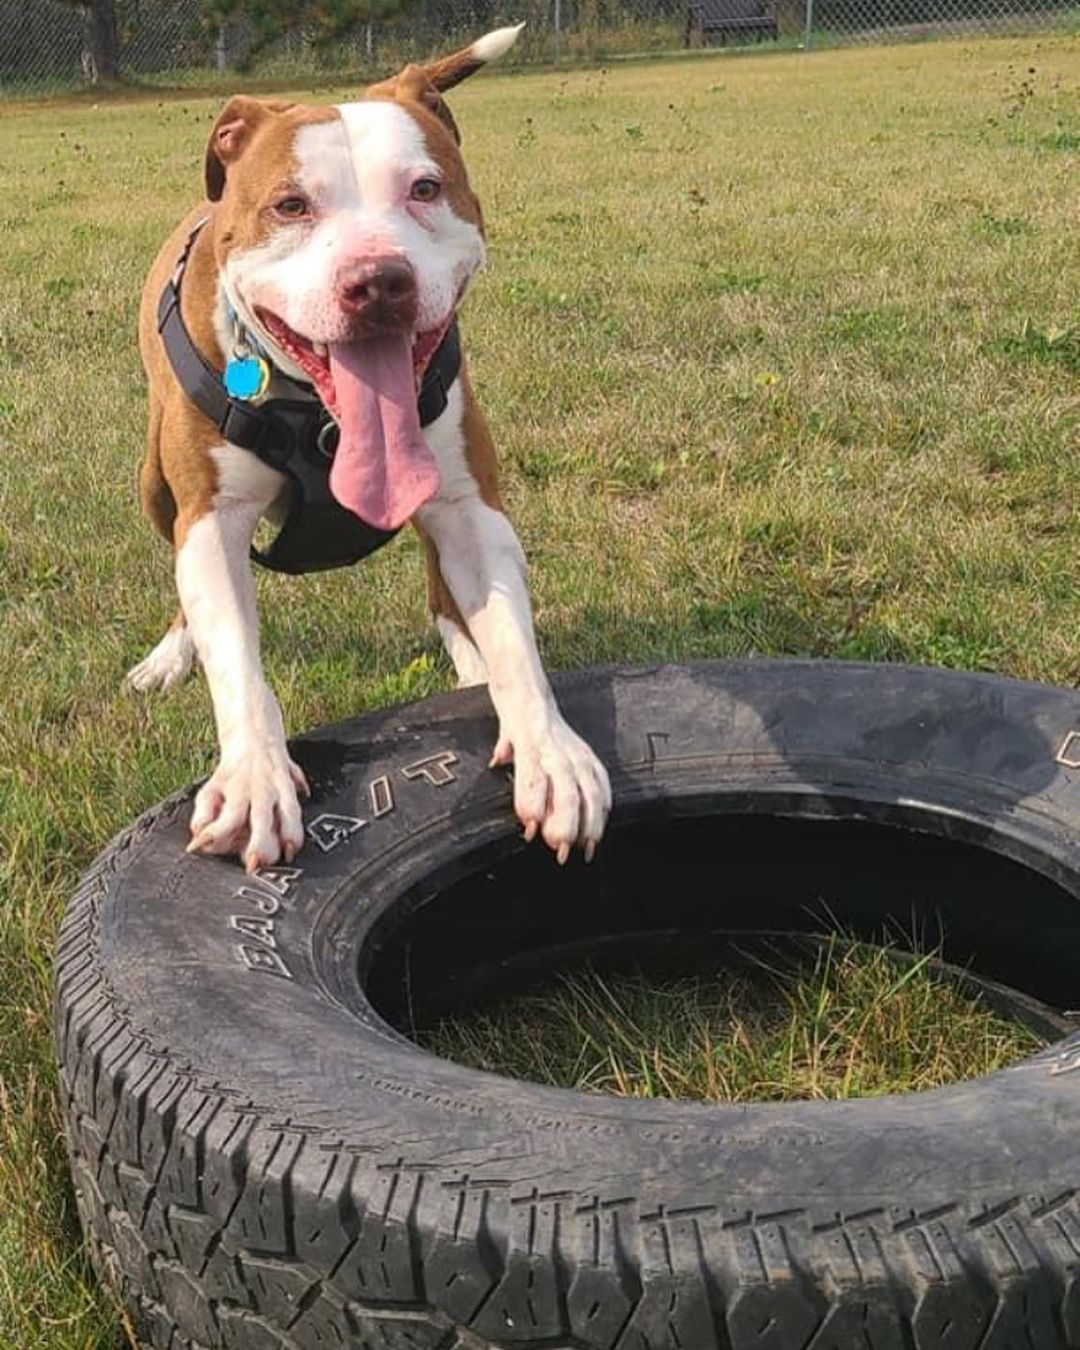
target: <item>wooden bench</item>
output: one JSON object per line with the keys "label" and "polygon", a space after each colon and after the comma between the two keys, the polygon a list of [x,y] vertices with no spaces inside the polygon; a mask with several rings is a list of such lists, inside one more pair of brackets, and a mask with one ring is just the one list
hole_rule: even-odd
{"label": "wooden bench", "polygon": [[763,0],[689,0],[683,46],[689,46],[692,34],[698,32],[703,42],[709,42],[714,34],[719,35],[722,44],[726,45],[729,37],[752,35],[757,42],[767,38],[776,39],[778,35],[776,18],[768,13]]}

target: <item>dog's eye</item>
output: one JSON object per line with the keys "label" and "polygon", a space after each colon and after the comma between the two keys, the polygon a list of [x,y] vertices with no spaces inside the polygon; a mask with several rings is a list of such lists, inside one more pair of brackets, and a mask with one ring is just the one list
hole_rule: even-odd
{"label": "dog's eye", "polygon": [[410,190],[410,196],[412,200],[425,203],[434,201],[440,194],[442,190],[442,184],[438,179],[428,177],[415,180]]}
{"label": "dog's eye", "polygon": [[300,219],[310,214],[310,205],[304,197],[298,194],[290,194],[274,202],[273,209],[278,216],[284,219],[295,220]]}

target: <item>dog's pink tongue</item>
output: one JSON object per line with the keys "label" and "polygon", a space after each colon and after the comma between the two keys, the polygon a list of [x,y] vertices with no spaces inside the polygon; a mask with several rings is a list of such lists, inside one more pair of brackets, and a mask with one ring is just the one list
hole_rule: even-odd
{"label": "dog's pink tongue", "polygon": [[421,434],[414,381],[411,345],[406,334],[374,337],[354,344],[332,343],[329,347],[329,364],[335,392],[340,435],[330,475],[330,488],[340,503],[370,524],[382,530],[395,530],[439,490],[439,469]]}

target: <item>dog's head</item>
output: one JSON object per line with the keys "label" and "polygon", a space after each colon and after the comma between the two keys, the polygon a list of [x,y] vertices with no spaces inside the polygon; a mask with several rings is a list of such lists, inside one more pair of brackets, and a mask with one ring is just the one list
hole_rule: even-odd
{"label": "dog's head", "polygon": [[416,408],[416,387],[484,255],[482,216],[460,153],[457,127],[441,95],[508,49],[520,34],[520,26],[493,31],[464,49],[427,66],[407,65],[395,78],[370,87],[359,101],[331,107],[293,105],[238,96],[224,108],[211,133],[206,159],[206,193],[214,204],[213,235],[222,287],[220,325],[227,332],[228,306],[285,372],[311,382],[342,430],[330,485],[343,503],[381,528],[396,528],[438,485],[437,472],[421,440]]}

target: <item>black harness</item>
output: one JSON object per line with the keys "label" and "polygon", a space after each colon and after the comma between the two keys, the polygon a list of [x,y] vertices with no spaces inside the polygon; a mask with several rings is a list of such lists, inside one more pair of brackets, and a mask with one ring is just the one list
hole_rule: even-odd
{"label": "black harness", "polygon": [[[205,222],[200,222],[193,230],[158,304],[157,322],[165,350],[182,389],[199,410],[211,420],[227,442],[248,450],[289,479],[289,503],[284,521],[267,550],[251,549],[251,559],[270,569],[293,575],[351,565],[377,550],[398,532],[375,529],[337,502],[330,491],[329,476],[340,428],[308,386],[276,373],[274,377],[297,391],[295,397],[274,397],[256,405],[231,397],[222,385],[222,374],[211,366],[193,342],[181,317],[180,286],[195,238]],[[459,373],[461,356],[456,318],[427,366],[417,400],[421,427],[433,423],[447,407],[448,393]]]}

